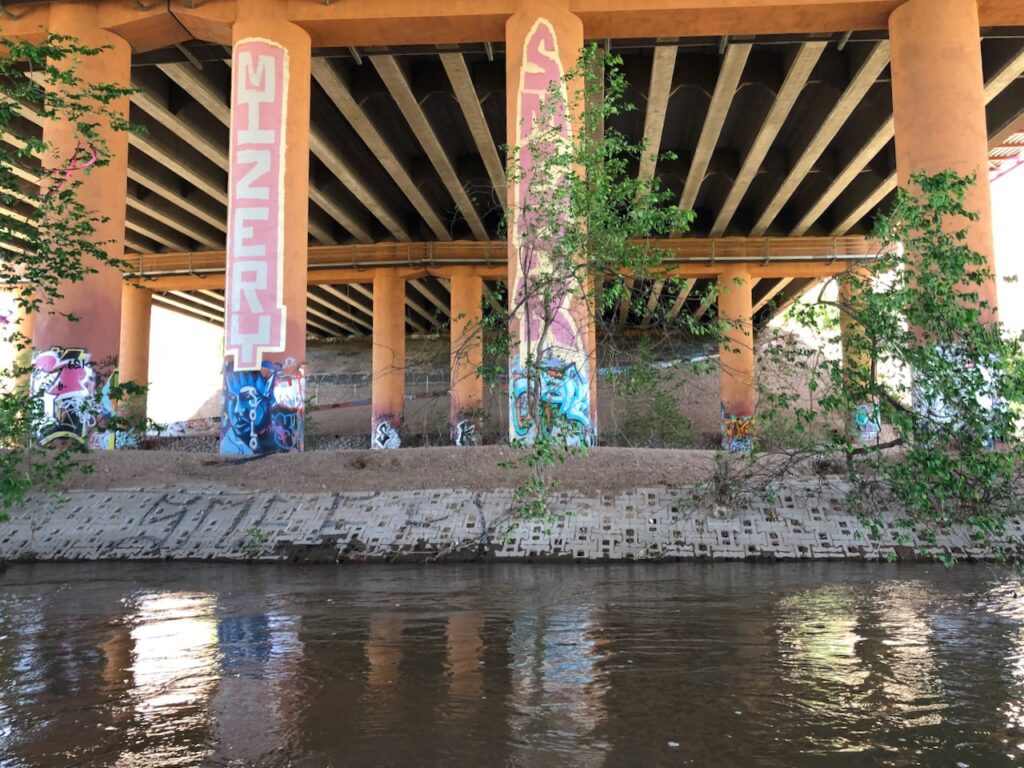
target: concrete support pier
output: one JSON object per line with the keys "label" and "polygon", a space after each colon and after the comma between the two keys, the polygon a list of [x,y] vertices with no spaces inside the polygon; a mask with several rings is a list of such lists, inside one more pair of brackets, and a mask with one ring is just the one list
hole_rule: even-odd
{"label": "concrete support pier", "polygon": [[225,305],[225,355],[221,453],[230,455],[301,451],[304,444],[304,363],[306,351],[306,275],[308,238],[311,39],[303,29],[287,20],[286,4],[256,0],[240,0],[233,29],[231,124],[227,271]]}
{"label": "concrete support pier", "polygon": [[753,282],[750,274],[741,268],[729,268],[719,276],[719,320],[726,325],[720,347],[720,382],[723,447],[732,452],[742,452],[751,450],[753,435],[753,420],[756,408],[754,336],[752,322],[752,292]]}
{"label": "concrete support pier", "polygon": [[483,404],[483,383],[478,370],[483,360],[482,312],[483,278],[470,268],[462,267],[453,272],[451,283],[451,386],[450,409],[451,436],[454,444],[464,446],[477,444],[479,426],[472,412],[481,408]]}
{"label": "concrete support pier", "polygon": [[[108,447],[106,439],[92,437],[110,416],[109,402],[104,398],[98,411],[94,401],[117,370],[120,338],[122,277],[119,270],[86,257],[83,266],[97,270],[79,282],[61,284],[62,297],[36,314],[32,336],[34,352],[32,386],[44,395],[44,408],[48,419],[38,434],[43,443],[65,438],[98,448]],[[102,243],[111,258],[120,258],[123,252],[127,193],[128,133],[115,131],[103,123],[96,127],[109,155],[106,164],[74,170],[88,163],[73,124],[62,120],[44,121],[41,136],[52,152],[42,162],[73,181],[82,181],[77,196],[82,205],[107,220],[95,223],[94,241]],[[53,3],[49,15],[48,31],[73,37],[82,45],[107,48],[95,56],[83,57],[75,73],[85,81],[128,87],[130,83],[131,48],[124,40],[101,27],[104,21],[97,2]],[[106,105],[127,115],[128,98]]]}
{"label": "concrete support pier", "polygon": [[[993,279],[980,288],[980,298],[995,307],[997,301],[995,275],[991,193],[988,172],[988,139],[978,4],[977,0],[908,0],[891,14],[889,21],[897,173],[900,186],[907,187],[911,175],[921,171],[936,173],[950,169],[962,175],[977,173],[977,180],[966,196],[966,207],[978,213],[981,218],[969,225],[967,241],[971,248],[987,257]],[[998,314],[993,310],[983,319],[994,320]]]}
{"label": "concrete support pier", "polygon": [[[144,387],[149,385],[150,335],[152,307],[152,291],[125,281],[122,288],[122,308],[120,342],[120,383],[134,383]],[[126,409],[122,411],[122,415],[133,418],[146,416],[146,397],[143,396],[126,404]]]}
{"label": "concrete support pier", "polygon": [[372,413],[371,436],[371,446],[376,449],[390,449],[400,447],[401,442],[398,430],[401,426],[404,411],[405,367],[405,280],[390,270],[378,270],[373,282],[373,329],[371,407]]}

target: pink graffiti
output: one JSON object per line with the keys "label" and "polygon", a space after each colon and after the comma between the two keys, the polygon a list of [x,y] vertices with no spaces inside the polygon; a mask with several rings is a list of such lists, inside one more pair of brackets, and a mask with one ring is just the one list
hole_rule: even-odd
{"label": "pink graffiti", "polygon": [[519,113],[520,177],[516,189],[517,231],[520,247],[514,301],[523,306],[527,339],[536,344],[546,327],[555,344],[566,349],[581,351],[582,342],[569,309],[569,286],[565,283],[548,286],[549,301],[538,295],[536,272],[550,268],[550,261],[565,226],[564,213],[545,221],[543,213],[555,210],[568,211],[568,189],[561,179],[551,178],[552,159],[563,149],[562,141],[571,138],[571,130],[565,110],[567,105],[563,88],[563,98],[551,101],[552,86],[559,87],[564,73],[558,55],[555,31],[547,20],[538,20],[526,42],[519,94]]}
{"label": "pink graffiti", "polygon": [[94,379],[92,369],[88,361],[88,356],[84,351],[52,349],[38,354],[33,363],[36,370],[50,375],[45,378],[44,394],[56,396],[73,396],[90,397],[94,391]]}
{"label": "pink graffiti", "polygon": [[227,252],[227,283],[225,333],[225,356],[234,359],[234,371],[260,370],[264,352],[283,352],[285,345],[285,310],[283,298],[284,249],[283,244],[284,218],[283,207],[284,127],[288,82],[287,76],[288,56],[284,48],[261,39],[247,39],[236,43],[233,49],[233,77],[230,191]]}

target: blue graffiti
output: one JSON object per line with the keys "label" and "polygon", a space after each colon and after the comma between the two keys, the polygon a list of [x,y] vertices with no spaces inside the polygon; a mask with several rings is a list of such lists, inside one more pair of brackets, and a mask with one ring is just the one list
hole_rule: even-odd
{"label": "blue graffiti", "polygon": [[[532,375],[539,376],[539,395],[542,420],[550,435],[565,435],[570,445],[594,445],[595,437],[591,414],[590,389],[586,373],[574,363],[568,363],[550,356],[544,359]],[[510,420],[514,434],[518,439],[531,440],[537,435],[530,404],[530,372],[524,369],[518,360],[513,364],[511,377]]]}
{"label": "blue graffiti", "polygon": [[302,451],[304,426],[304,383],[301,371],[295,375],[284,374],[280,365],[266,362],[257,371],[235,371],[231,361],[225,364],[221,436],[221,453],[227,455],[255,455],[279,452]]}

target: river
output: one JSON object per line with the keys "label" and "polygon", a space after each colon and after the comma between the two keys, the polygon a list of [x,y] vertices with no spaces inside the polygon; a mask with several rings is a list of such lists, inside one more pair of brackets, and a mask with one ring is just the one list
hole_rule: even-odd
{"label": "river", "polygon": [[1004,570],[981,566],[871,565],[846,563],[569,566],[513,565],[326,567],[108,563],[17,565],[0,575],[0,768],[234,766],[317,768],[349,766],[893,766],[1000,766],[1024,763],[1024,587]]}

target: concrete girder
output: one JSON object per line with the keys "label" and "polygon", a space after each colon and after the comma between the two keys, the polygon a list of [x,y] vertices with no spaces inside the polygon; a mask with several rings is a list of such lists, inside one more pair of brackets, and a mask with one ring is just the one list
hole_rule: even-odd
{"label": "concrete girder", "polygon": [[[179,86],[191,95],[212,115],[226,127],[230,127],[230,109],[226,101],[227,97],[205,76],[191,65],[182,64],[160,65],[160,70]],[[360,242],[369,243],[372,239],[365,227],[347,210],[322,190],[310,184],[309,191],[311,201],[320,208]],[[335,239],[332,233],[310,218],[310,233],[323,244],[331,244]],[[216,162],[226,170],[230,167],[226,148],[219,146],[211,148]],[[310,150],[319,158],[321,153],[314,150],[314,135],[317,142],[317,150],[326,145],[316,129],[310,126]],[[357,195],[362,190],[356,190]]]}
{"label": "concrete girder", "polygon": [[358,330],[355,326],[332,317],[325,313],[315,307],[310,306],[311,302],[317,304],[347,319],[351,317],[350,313],[346,312],[325,299],[315,294],[311,291],[307,291],[307,312],[317,317],[319,317],[354,335],[365,335],[362,331]]}
{"label": "concrete girder", "polygon": [[751,233],[755,237],[763,236],[837,134],[891,61],[888,40],[877,43],[803,152],[793,164],[788,174],[760,216]]}
{"label": "concrete girder", "polygon": [[734,99],[744,69],[752,48],[752,44],[733,44],[728,46],[722,63],[714,91],[697,145],[692,158],[679,204],[680,209],[688,210],[693,208],[729,111]]}
{"label": "concrete girder", "polygon": [[724,235],[737,209],[758,172],[767,154],[786,121],[818,62],[827,47],[826,42],[808,42],[801,45],[798,53],[787,73],[784,81],[762,126],[749,150],[712,227],[710,234],[714,238]]}
{"label": "concrete girder", "polygon": [[666,317],[668,321],[673,320],[681,311],[687,299],[692,291],[696,281],[692,279],[685,280]]}
{"label": "concrete girder", "polygon": [[427,299],[441,312],[446,316],[450,317],[450,308],[448,302],[443,301],[434,291],[421,280],[414,279],[409,281],[416,290]]}
{"label": "concrete girder", "polygon": [[658,280],[653,283],[647,303],[644,318],[642,324],[642,328],[648,328],[652,324],[657,307],[664,288],[664,280]]}
{"label": "concrete girder", "polygon": [[668,104],[672,91],[673,79],[678,51],[675,38],[658,40],[659,45],[655,47],[647,99],[643,133],[644,154],[640,158],[638,177],[641,181],[653,179],[660,150]]}
{"label": "concrete girder", "polygon": [[[802,236],[806,234],[806,230],[845,189],[867,164],[894,136],[894,122],[891,116],[840,174],[822,199],[828,201],[823,207],[820,202],[804,218],[791,236]],[[843,236],[885,199],[899,185],[895,171],[883,181],[831,231],[830,236]],[[986,106],[1024,74],[1024,48],[1009,61],[984,84],[984,99]],[[839,188],[840,179],[846,183]],[[877,145],[877,151],[871,152]]]}
{"label": "concrete girder", "polygon": [[317,58],[312,61],[312,74],[342,115],[357,133],[411,203],[437,238],[446,241],[452,239],[446,228],[416,185],[406,168],[398,159],[369,117],[355,99],[347,85],[327,59]]}
{"label": "concrete girder", "polygon": [[793,282],[794,278],[782,278],[764,294],[758,301],[753,304],[752,310],[752,314],[756,315],[762,308],[766,306],[783,290],[791,283]]}
{"label": "concrete girder", "polygon": [[374,55],[369,58],[433,166],[451,197],[462,214],[476,239],[483,241],[490,239],[475,207],[462,185],[450,158],[441,144],[435,131],[412,91],[407,78],[392,55]]}
{"label": "concrete girder", "polygon": [[463,55],[455,52],[441,52],[439,55],[488,175],[503,210],[507,208],[507,193],[504,167],[485,119],[479,98]]}

